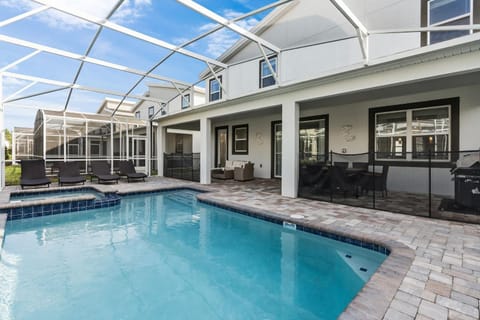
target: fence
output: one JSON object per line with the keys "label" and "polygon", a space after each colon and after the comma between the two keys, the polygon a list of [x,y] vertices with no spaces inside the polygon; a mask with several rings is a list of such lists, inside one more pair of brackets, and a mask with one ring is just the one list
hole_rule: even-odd
{"label": "fence", "polygon": [[169,177],[186,180],[200,182],[200,153],[191,153],[189,154],[164,154],[164,176]]}
{"label": "fence", "polygon": [[479,223],[480,219],[480,151],[443,152],[411,152],[344,154],[330,152],[327,161],[300,161],[299,184],[299,197],[313,199],[355,206],[420,216]]}

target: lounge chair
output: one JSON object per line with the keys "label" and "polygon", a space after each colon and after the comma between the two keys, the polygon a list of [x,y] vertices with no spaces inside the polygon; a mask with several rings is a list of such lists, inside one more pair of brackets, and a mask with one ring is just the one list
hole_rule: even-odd
{"label": "lounge chair", "polygon": [[36,186],[47,185],[48,188],[51,184],[51,180],[46,176],[45,166],[45,162],[42,158],[37,160],[21,160],[21,175],[20,184],[22,189],[27,186]]}
{"label": "lounge chair", "polygon": [[85,177],[80,174],[79,162],[66,162],[59,166],[59,172],[58,177],[60,186],[67,184],[85,183]]}
{"label": "lounge chair", "polygon": [[91,164],[91,168],[92,172],[91,176],[91,180],[92,182],[93,178],[97,178],[98,182],[98,183],[107,182],[111,182],[113,181],[117,183],[120,178],[120,176],[116,174],[111,174],[110,167],[110,165],[105,161],[92,161]]}
{"label": "lounge chair", "polygon": [[144,181],[147,176],[145,173],[137,172],[136,173],[135,167],[132,161],[128,160],[129,161],[120,161],[119,163],[119,167],[120,175],[123,176],[127,176],[128,182],[132,180],[138,180],[142,179]]}

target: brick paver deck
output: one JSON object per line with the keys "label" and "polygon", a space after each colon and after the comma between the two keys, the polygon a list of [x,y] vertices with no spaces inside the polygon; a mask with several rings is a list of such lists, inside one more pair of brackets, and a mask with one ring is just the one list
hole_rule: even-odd
{"label": "brick paver deck", "polygon": [[303,199],[293,199],[279,196],[279,181],[257,179],[252,182],[216,182],[207,186],[178,180],[162,178],[149,178],[149,182],[113,185],[100,187],[110,190],[116,189],[122,192],[136,191],[185,186],[199,187],[213,192],[200,196],[208,200],[231,205],[248,210],[254,209],[267,214],[273,214],[288,220],[294,220],[290,215],[295,214],[303,215],[304,219],[295,220],[298,224],[303,224],[385,244],[392,248],[392,253],[342,315],[343,319],[479,319],[480,281],[480,225],[445,221],[372,210]]}

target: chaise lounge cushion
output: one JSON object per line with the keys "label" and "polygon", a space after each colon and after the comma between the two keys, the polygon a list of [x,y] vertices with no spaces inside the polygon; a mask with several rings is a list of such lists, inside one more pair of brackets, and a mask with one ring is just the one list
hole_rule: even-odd
{"label": "chaise lounge cushion", "polygon": [[42,160],[22,160],[21,165],[21,177],[20,182],[22,189],[26,186],[31,186],[48,185],[48,187],[51,183],[50,179],[46,177],[45,166],[45,161],[41,159]]}

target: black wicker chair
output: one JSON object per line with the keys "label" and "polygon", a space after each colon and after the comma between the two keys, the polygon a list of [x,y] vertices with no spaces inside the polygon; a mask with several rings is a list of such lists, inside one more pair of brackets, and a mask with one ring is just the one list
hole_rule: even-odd
{"label": "black wicker chair", "polygon": [[92,182],[95,177],[98,181],[98,183],[107,182],[114,182],[118,183],[120,176],[116,174],[111,174],[110,167],[110,165],[105,161],[92,161],[91,164],[91,168],[92,172],[91,176],[91,180]]}
{"label": "black wicker chair", "polygon": [[147,176],[145,173],[136,172],[135,167],[132,161],[128,160],[129,161],[120,161],[119,163],[119,167],[120,175],[122,176],[126,176],[129,182],[132,180],[140,180],[140,179],[144,181]]}
{"label": "black wicker chair", "polygon": [[59,172],[58,177],[60,186],[63,186],[65,184],[70,184],[85,183],[85,177],[80,174],[80,170],[79,163],[75,162],[66,162],[59,166]]}
{"label": "black wicker chair", "polygon": [[51,184],[51,180],[46,176],[45,165],[45,161],[42,159],[38,159],[34,160],[21,160],[21,177],[20,182],[21,188],[28,187],[47,185],[48,188]]}

